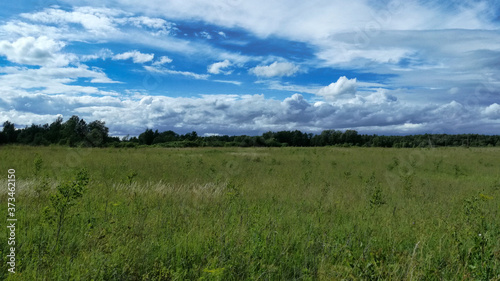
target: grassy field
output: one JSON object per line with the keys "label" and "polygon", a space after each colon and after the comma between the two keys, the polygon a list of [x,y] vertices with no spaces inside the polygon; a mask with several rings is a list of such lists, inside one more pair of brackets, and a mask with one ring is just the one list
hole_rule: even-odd
{"label": "grassy field", "polygon": [[0,151],[0,169],[3,173],[0,213],[7,217],[7,170],[16,169],[16,275],[8,272],[8,229],[0,235],[1,255],[0,280],[361,280],[500,280],[500,148],[393,149],[371,148],[222,148],[172,149],[150,148],[128,149],[72,149],[61,147],[37,147],[1,146]]}

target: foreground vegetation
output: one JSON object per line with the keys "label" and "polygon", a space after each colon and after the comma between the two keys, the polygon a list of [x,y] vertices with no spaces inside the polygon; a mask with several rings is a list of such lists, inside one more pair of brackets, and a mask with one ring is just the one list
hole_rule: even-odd
{"label": "foreground vegetation", "polygon": [[499,148],[384,149],[380,148],[205,148],[183,149],[147,148],[134,149],[0,146],[0,168],[5,177],[0,212],[7,215],[6,170],[15,168],[17,183],[17,274],[7,272],[7,230],[0,235],[1,254],[0,279],[7,280],[360,280],[500,280],[500,197]]}

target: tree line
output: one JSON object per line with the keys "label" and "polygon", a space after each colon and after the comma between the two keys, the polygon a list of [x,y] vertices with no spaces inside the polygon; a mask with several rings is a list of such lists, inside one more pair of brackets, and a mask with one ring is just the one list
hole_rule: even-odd
{"label": "tree line", "polygon": [[442,134],[429,134],[398,136],[373,135],[361,134],[354,130],[324,130],[319,134],[305,133],[298,130],[290,131],[266,132],[259,136],[249,136],[245,135],[235,136],[222,135],[206,136],[200,136],[194,131],[182,135],[170,130],[162,132],[157,130],[147,129],[137,137],[127,137],[121,138],[109,136],[109,131],[104,122],[97,120],[89,123],[75,115],[65,121],[60,117],[50,124],[38,125],[33,124],[17,130],[12,122],[7,121],[3,123],[3,129],[0,135],[0,144],[51,145],[55,144],[73,147],[132,147],[153,145],[167,147],[202,147],[206,146],[217,147],[229,146],[242,147],[273,147],[294,146],[298,147],[321,146],[346,146],[411,148],[416,147],[463,146],[467,147],[500,146],[500,135],[458,134],[454,135]]}

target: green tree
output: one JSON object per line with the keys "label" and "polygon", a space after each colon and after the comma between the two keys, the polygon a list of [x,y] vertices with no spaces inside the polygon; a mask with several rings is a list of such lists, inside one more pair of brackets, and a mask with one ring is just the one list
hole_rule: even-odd
{"label": "green tree", "polygon": [[14,124],[8,121],[5,121],[3,124],[3,128],[2,133],[4,134],[5,142],[8,143],[12,143],[16,142],[17,138],[17,132],[16,132]]}
{"label": "green tree", "polygon": [[159,135],[158,131],[154,132],[153,131],[152,129],[146,129],[145,132],[141,133],[138,138],[139,140],[139,144],[142,144],[149,145],[153,144],[154,139]]}
{"label": "green tree", "polygon": [[86,140],[90,143],[91,146],[95,146],[100,147],[104,145],[107,141],[109,137],[108,135],[109,131],[109,129],[105,126],[105,122],[96,120],[88,124],[88,131],[89,131],[86,136]]}

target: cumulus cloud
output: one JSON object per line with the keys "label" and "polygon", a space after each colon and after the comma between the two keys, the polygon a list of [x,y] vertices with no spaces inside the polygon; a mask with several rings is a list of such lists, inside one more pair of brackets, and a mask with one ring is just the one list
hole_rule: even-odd
{"label": "cumulus cloud", "polygon": [[136,63],[143,63],[148,62],[153,60],[154,56],[154,54],[145,54],[140,52],[136,50],[132,51],[131,51],[119,54],[113,56],[113,60],[126,60],[132,58],[133,62]]}
{"label": "cumulus cloud", "polygon": [[[75,95],[50,95],[43,93],[31,93],[20,90],[10,91],[11,95],[3,98],[3,107],[7,109],[0,112],[0,122],[10,120],[18,125],[28,125],[32,122],[38,123],[52,116],[58,113],[67,118],[76,113],[87,120],[101,119],[106,121],[113,134],[125,135],[130,134],[136,135],[144,131],[146,127],[183,132],[195,130],[200,134],[207,133],[232,134],[260,134],[269,130],[297,130],[318,133],[326,129],[356,129],[364,133],[398,133],[455,132],[459,130],[467,129],[472,132],[485,133],[491,132],[492,124],[490,119],[475,116],[473,112],[485,112],[491,118],[498,118],[499,104],[468,109],[455,102],[442,106],[419,106],[402,103],[379,91],[364,98],[358,97],[357,103],[346,100],[341,103],[311,102],[298,93],[282,99],[266,98],[262,95],[204,95],[197,97],[170,97],[139,94],[112,96],[109,93],[98,97],[92,92]],[[466,122],[457,122],[457,118],[470,120]],[[13,107],[17,110],[7,110]]]}
{"label": "cumulus cloud", "polygon": [[346,95],[351,96],[355,96],[357,87],[357,82],[356,78],[350,79],[344,76],[342,76],[336,81],[327,86],[320,89],[320,90],[315,94],[322,97],[328,100],[335,100],[337,97]]}
{"label": "cumulus cloud", "polygon": [[[310,107],[311,107],[311,104],[305,100],[303,96],[300,94],[293,94],[291,97],[285,98],[282,104],[286,110],[286,112],[289,117],[293,117],[301,115],[305,111]],[[305,116],[301,116],[302,118]]]}
{"label": "cumulus cloud", "polygon": [[58,52],[66,45],[64,43],[53,40],[45,36],[41,36],[37,38],[31,37],[22,37],[11,43],[11,42],[4,40],[0,41],[0,55],[6,56],[9,61],[16,63],[30,65],[50,65],[63,66],[68,64],[70,60],[68,56]]}
{"label": "cumulus cloud", "polygon": [[221,73],[226,74],[226,75],[231,73],[231,71],[223,71],[222,69],[228,68],[231,64],[229,60],[225,60],[223,61],[214,63],[208,66],[207,71],[212,74],[219,74]]}
{"label": "cumulus cloud", "polygon": [[291,76],[295,74],[295,73],[299,71],[299,67],[292,63],[288,62],[280,62],[275,61],[271,65],[257,66],[249,70],[251,71],[249,72],[259,77],[264,77],[269,78],[274,77]]}
{"label": "cumulus cloud", "polygon": [[484,109],[483,114],[489,118],[494,119],[500,119],[500,105],[497,103],[493,103]]}

